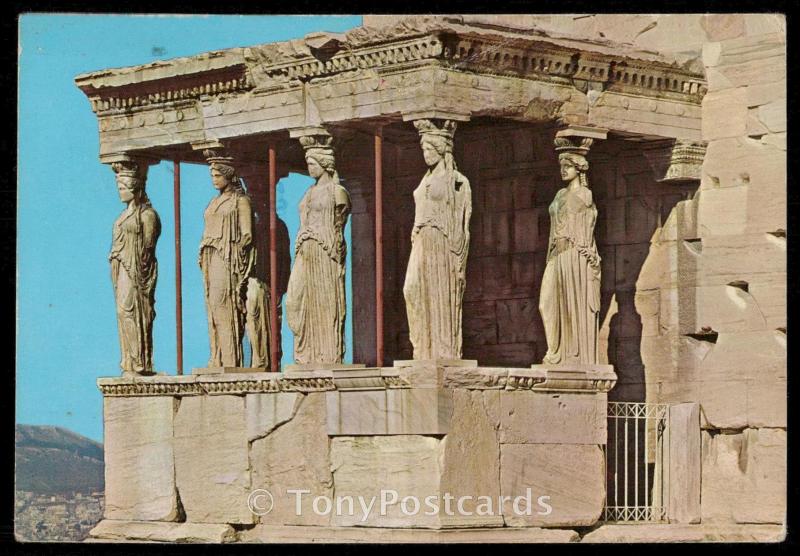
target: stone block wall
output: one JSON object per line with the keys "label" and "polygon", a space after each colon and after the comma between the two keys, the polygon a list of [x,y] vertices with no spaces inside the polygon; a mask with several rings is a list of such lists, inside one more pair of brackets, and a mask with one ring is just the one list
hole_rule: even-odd
{"label": "stone block wall", "polygon": [[649,401],[671,402],[700,401],[703,433],[702,521],[733,521],[741,523],[781,523],[785,517],[787,368],[786,351],[786,67],[785,24],[782,15],[703,15],[706,38],[702,53],[709,89],[703,101],[703,139],[708,142],[699,190],[692,198],[678,203],[654,240],[637,285],[637,309],[652,320],[656,334],[641,339]]}
{"label": "stone block wall", "polygon": [[[99,379],[104,394],[107,520],[94,534],[105,539],[110,521],[128,528],[133,539],[136,527],[146,523],[202,525],[207,537],[223,526],[241,530],[257,526],[339,526],[439,528],[466,527],[552,527],[591,526],[600,519],[605,499],[603,448],[606,437],[606,392],[616,379],[609,366],[571,372],[566,385],[563,371],[461,367],[416,367],[290,374],[252,373]],[[382,500],[384,491],[394,491],[399,499],[389,502],[387,511],[359,509],[359,498]],[[433,495],[436,511],[426,506],[409,513],[400,498],[415,497],[420,504]],[[355,509],[324,509],[317,497],[345,504],[356,504]],[[295,490],[303,490],[298,515]],[[252,496],[268,491],[259,499]]]}

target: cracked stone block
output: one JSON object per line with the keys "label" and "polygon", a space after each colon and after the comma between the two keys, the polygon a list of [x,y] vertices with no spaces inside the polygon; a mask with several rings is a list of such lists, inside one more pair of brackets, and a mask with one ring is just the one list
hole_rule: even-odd
{"label": "cracked stone block", "polygon": [[[333,493],[333,481],[330,456],[329,439],[326,432],[326,393],[294,394],[300,397],[294,415],[288,420],[278,425],[265,435],[252,441],[250,447],[250,460],[252,471],[252,489],[266,489],[272,495],[273,509],[259,518],[261,523],[279,525],[330,525],[330,515],[320,515],[314,511],[313,500],[319,496],[331,497]],[[307,490],[307,493],[289,493],[290,490]],[[298,496],[300,501],[300,512],[296,511]]]}
{"label": "cracked stone block", "polygon": [[496,500],[500,493],[500,447],[498,435],[499,421],[500,392],[456,389],[453,393],[453,412],[449,432],[445,438],[442,462],[440,490],[451,494],[457,498],[466,497],[455,516],[440,516],[448,526],[487,526],[504,524],[499,511],[493,516],[479,516],[480,495]]}
{"label": "cracked stone block", "polygon": [[295,414],[303,395],[299,393],[289,392],[278,392],[274,393],[248,394],[245,397],[245,403],[247,423],[247,436],[249,441],[264,437],[277,427],[291,419]]}
{"label": "cracked stone block", "polygon": [[669,433],[669,474],[667,511],[670,523],[699,523],[701,518],[700,504],[701,500],[701,447],[700,408],[698,403],[671,404],[668,411]]}
{"label": "cracked stone block", "polygon": [[213,396],[193,396],[183,398],[175,419],[175,464],[177,488],[186,514],[187,521],[199,523],[215,523],[248,524],[254,523],[254,516],[248,506],[248,497],[251,491],[246,418],[244,396],[217,395]]}
{"label": "cracked stone block", "polygon": [[[539,444],[501,444],[501,495],[511,497],[504,501],[503,514],[506,525],[514,527],[543,526],[547,527],[593,525],[600,519],[605,504],[605,469],[602,448],[597,445]],[[530,489],[530,504],[526,503],[527,489]],[[549,496],[540,503],[541,496]],[[517,502],[516,497],[524,497]]]}
{"label": "cracked stone block", "polygon": [[[332,438],[331,447],[335,497],[350,497],[356,501],[354,515],[334,515],[333,524],[339,526],[406,527],[498,527],[504,524],[498,503],[500,470],[499,447],[497,432],[499,424],[499,391],[488,391],[457,389],[452,393],[451,426],[446,436],[401,435],[385,436],[340,436]],[[377,507],[365,516],[358,504],[358,495],[368,502],[375,496]],[[386,501],[386,511],[381,516],[380,501],[383,495]],[[485,506],[486,496],[493,501],[493,508]],[[419,511],[410,498],[403,504],[408,496],[419,502]],[[392,492],[398,494],[395,501]]]}

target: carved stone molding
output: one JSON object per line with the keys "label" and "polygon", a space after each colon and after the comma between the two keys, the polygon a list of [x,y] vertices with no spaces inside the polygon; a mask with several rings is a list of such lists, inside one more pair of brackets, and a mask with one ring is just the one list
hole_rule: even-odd
{"label": "carved stone molding", "polygon": [[655,180],[664,183],[678,183],[690,180],[700,180],[702,164],[705,156],[706,148],[706,143],[683,140],[670,140],[643,151],[644,154],[654,173]]}
{"label": "carved stone molding", "polygon": [[372,368],[342,371],[313,371],[266,376],[262,373],[218,375],[162,375],[147,377],[118,377],[97,379],[97,385],[104,397],[146,396],[241,395],[250,393],[344,391],[419,388],[433,388],[482,390],[486,389],[519,390],[531,390],[549,392],[607,392],[616,384],[617,377],[610,365],[547,366],[534,365],[530,369],[465,366],[442,367],[442,374],[420,366],[406,371],[401,368]]}
{"label": "carved stone molding", "polygon": [[567,392],[608,392],[616,383],[617,377],[611,365],[591,365],[557,366],[533,365],[530,370],[520,370],[514,369],[510,371],[506,389],[528,389],[540,391]]}
{"label": "carved stone molding", "polygon": [[448,368],[444,375],[444,386],[454,388],[481,389],[529,390],[552,392],[607,392],[615,385],[617,378],[612,366],[601,365],[550,366],[542,365],[535,365],[530,369],[466,368]]}
{"label": "carved stone molding", "polygon": [[255,89],[263,90],[293,86],[315,78],[362,72],[394,72],[423,65],[435,65],[478,74],[511,76],[530,80],[569,84],[584,92],[611,90],[646,97],[673,98],[698,105],[706,89],[702,75],[691,72],[670,59],[622,45],[588,43],[580,40],[550,37],[543,33],[526,34],[510,29],[492,31],[444,17],[408,17],[390,29],[357,28],[343,35],[316,33],[306,39],[237,48],[138,66],[77,75],[75,82],[89,97],[94,113],[128,113],[135,109],[242,94]]}
{"label": "carved stone molding", "polygon": [[232,375],[198,375],[170,376],[164,375],[149,377],[100,378],[97,382],[98,387],[103,395],[112,397],[125,396],[155,396],[159,395],[174,396],[207,395],[223,394],[240,395],[251,393],[280,392],[315,392],[335,389],[333,381],[330,377],[303,376],[299,377],[276,376],[265,378],[263,373],[254,374],[249,376],[242,374]]}
{"label": "carved stone molding", "polygon": [[162,79],[140,82],[133,81],[129,84],[117,87],[104,86],[103,80],[92,79],[93,74],[78,76],[75,81],[84,91],[89,98],[94,113],[112,113],[127,112],[137,108],[149,108],[155,106],[177,105],[206,96],[229,95],[248,91],[255,88],[246,66],[241,64],[221,71],[198,72],[181,79]]}

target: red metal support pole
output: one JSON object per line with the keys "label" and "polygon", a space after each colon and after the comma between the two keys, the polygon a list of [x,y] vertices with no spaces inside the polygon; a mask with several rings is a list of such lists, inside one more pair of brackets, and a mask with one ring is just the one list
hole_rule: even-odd
{"label": "red metal support pole", "polygon": [[183,348],[182,325],[182,277],[181,254],[181,223],[180,200],[180,162],[174,159],[174,175],[173,186],[174,208],[174,228],[175,262],[176,320],[176,341],[177,375],[183,375]]}
{"label": "red metal support pole", "polygon": [[277,248],[277,238],[276,187],[277,183],[276,160],[276,149],[274,143],[270,143],[268,156],[269,160],[269,241],[270,263],[270,365],[272,372],[276,372],[280,369],[278,338],[279,333],[278,324],[278,303]]}
{"label": "red metal support pole", "polygon": [[383,279],[383,215],[382,188],[383,184],[382,167],[382,129],[378,128],[374,136],[375,180],[375,300],[376,322],[376,365],[379,367],[384,365],[384,317],[383,304],[384,300]]}

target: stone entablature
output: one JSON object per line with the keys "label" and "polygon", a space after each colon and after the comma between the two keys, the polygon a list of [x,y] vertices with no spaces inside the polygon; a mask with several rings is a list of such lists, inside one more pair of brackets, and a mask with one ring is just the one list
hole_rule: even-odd
{"label": "stone entablature", "polygon": [[[631,90],[640,95],[649,90],[662,94],[678,95],[691,102],[699,101],[706,89],[702,76],[681,67],[675,62],[654,53],[627,51],[619,45],[548,37],[542,33],[533,35],[511,30],[499,31],[449,21],[445,18],[412,17],[389,29],[358,28],[345,34],[321,33],[310,35],[305,39],[223,50],[146,65],[88,73],[76,77],[77,84],[92,98],[95,113],[163,102],[269,88],[296,80],[303,81],[356,70],[379,69],[383,72],[405,69],[419,61],[435,60],[460,69],[556,82],[584,81],[582,90],[590,81],[601,89]],[[178,76],[182,77],[180,85],[171,81]]]}
{"label": "stone entablature", "polygon": [[558,121],[567,125],[597,125],[635,134],[700,139],[700,103],[705,91],[703,76],[668,58],[623,46],[463,24],[444,18],[411,17],[388,29],[357,28],[345,34],[317,33],[298,40],[217,51],[152,64],[81,74],[75,82],[88,97],[99,120],[102,158],[115,153],[267,133],[311,125],[377,118],[398,120],[401,114],[423,110],[455,111],[470,116],[503,117],[532,122]]}

